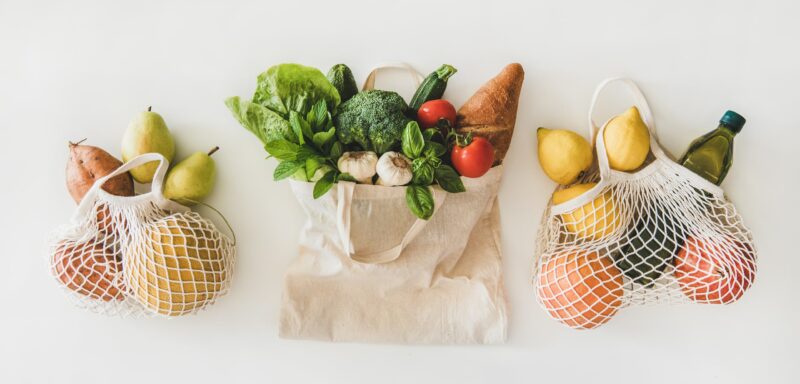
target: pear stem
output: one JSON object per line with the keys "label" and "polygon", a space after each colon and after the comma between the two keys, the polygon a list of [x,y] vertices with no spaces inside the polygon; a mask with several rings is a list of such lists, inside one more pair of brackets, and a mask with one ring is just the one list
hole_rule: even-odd
{"label": "pear stem", "polygon": [[68,142],[71,147],[74,147],[79,145],[87,140],[86,138],[85,138],[81,140],[73,143],[74,142],[70,141]]}
{"label": "pear stem", "polygon": [[148,106],[147,109],[148,112],[151,112],[152,110],[152,106]]}
{"label": "pear stem", "polygon": [[209,156],[213,155],[216,152],[221,148],[218,146],[217,146],[213,148],[206,154]]}

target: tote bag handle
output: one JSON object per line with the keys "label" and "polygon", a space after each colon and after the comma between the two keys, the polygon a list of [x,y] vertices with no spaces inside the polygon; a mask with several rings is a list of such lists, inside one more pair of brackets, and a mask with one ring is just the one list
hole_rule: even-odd
{"label": "tote bag handle", "polygon": [[370,90],[374,89],[376,77],[380,71],[387,69],[397,69],[405,71],[409,74],[416,87],[418,87],[424,79],[424,76],[410,65],[406,63],[398,62],[393,63],[386,63],[375,66],[370,72],[365,81],[362,87],[362,91]]}
{"label": "tote bag handle", "polygon": [[351,259],[357,262],[367,264],[379,264],[391,262],[397,259],[408,244],[412,242],[417,235],[419,235],[426,225],[441,208],[447,197],[447,192],[436,188],[432,188],[434,200],[434,211],[431,217],[427,220],[417,218],[398,244],[385,250],[371,253],[358,253],[354,247],[351,236],[351,219],[352,203],[356,184],[352,182],[339,181],[337,189],[338,200],[337,205],[337,229],[345,251]]}

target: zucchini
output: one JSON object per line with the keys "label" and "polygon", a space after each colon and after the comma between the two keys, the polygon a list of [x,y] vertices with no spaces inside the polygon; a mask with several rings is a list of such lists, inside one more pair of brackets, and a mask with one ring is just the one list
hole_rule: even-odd
{"label": "zucchini", "polygon": [[338,92],[342,103],[348,100],[359,91],[352,72],[345,64],[337,64],[332,67],[326,76],[330,82]]}
{"label": "zucchini", "polygon": [[415,112],[419,109],[422,104],[430,100],[441,99],[445,91],[448,79],[457,72],[456,68],[447,64],[445,64],[427,76],[416,91],[409,104],[410,108]]}

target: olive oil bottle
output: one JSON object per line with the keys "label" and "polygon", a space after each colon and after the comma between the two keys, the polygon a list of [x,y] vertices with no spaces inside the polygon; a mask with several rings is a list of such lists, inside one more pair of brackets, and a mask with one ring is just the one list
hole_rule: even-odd
{"label": "olive oil bottle", "polygon": [[720,185],[726,176],[732,164],[734,138],[741,130],[747,119],[728,109],[719,121],[719,126],[714,130],[694,140],[690,145],[687,151],[680,160],[680,164],[716,185]]}

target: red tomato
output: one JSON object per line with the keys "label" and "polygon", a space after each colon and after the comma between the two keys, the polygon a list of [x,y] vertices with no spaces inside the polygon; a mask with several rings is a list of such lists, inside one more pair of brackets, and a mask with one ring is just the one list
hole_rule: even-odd
{"label": "red tomato", "polygon": [[453,146],[451,158],[453,164],[458,173],[464,176],[474,178],[480,177],[490,170],[494,161],[494,149],[491,143],[486,139],[482,137],[474,137],[470,143],[463,147],[457,144]]}
{"label": "red tomato", "polygon": [[706,242],[689,236],[684,246],[675,257],[675,275],[684,293],[695,302],[713,304],[728,304],[738,300],[751,285],[755,278],[756,268],[754,254],[750,247],[736,241],[730,247]]}
{"label": "red tomato", "polygon": [[449,121],[451,127],[454,127],[456,122],[456,111],[453,105],[446,100],[440,99],[427,101],[420,106],[417,117],[422,129],[436,127],[439,120],[443,118]]}

